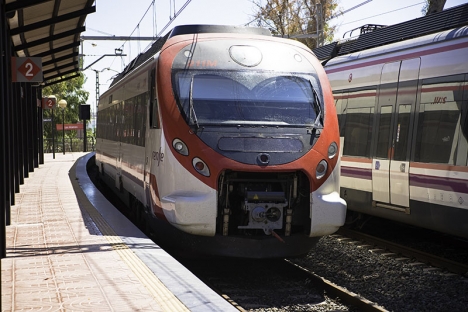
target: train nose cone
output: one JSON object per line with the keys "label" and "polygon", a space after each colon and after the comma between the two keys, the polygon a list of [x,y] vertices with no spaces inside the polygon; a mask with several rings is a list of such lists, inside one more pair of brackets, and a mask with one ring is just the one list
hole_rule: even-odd
{"label": "train nose cone", "polygon": [[260,153],[262,154],[258,154],[257,159],[258,163],[261,165],[265,166],[269,164],[270,160],[270,155],[265,153]]}

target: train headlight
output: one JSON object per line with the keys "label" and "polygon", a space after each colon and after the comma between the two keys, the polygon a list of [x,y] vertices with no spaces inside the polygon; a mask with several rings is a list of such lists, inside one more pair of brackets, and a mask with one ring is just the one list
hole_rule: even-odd
{"label": "train headlight", "polygon": [[334,158],[337,152],[338,148],[336,142],[332,142],[329,147],[328,150],[328,155],[329,159],[330,159]]}
{"label": "train headlight", "polygon": [[316,177],[317,179],[321,179],[325,174],[327,170],[328,165],[326,161],[325,160],[321,160],[317,166],[316,169]]}
{"label": "train headlight", "polygon": [[185,143],[179,139],[174,139],[172,143],[174,149],[180,154],[186,156],[189,154],[188,149]]}
{"label": "train headlight", "polygon": [[210,172],[208,167],[204,161],[197,157],[194,157],[192,161],[193,166],[197,172],[205,176],[210,176]]}

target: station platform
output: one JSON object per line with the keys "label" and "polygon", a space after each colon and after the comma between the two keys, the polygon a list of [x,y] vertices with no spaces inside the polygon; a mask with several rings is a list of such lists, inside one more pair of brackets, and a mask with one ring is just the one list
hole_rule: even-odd
{"label": "station platform", "polygon": [[86,164],[93,153],[69,153],[64,155],[58,153],[53,160],[51,154],[46,154],[44,164],[31,173],[16,195],[16,203],[11,210],[11,225],[7,226],[7,257],[1,260],[1,311],[183,311],[239,311],[230,304],[147,237],[108,202],[94,186],[86,172]]}

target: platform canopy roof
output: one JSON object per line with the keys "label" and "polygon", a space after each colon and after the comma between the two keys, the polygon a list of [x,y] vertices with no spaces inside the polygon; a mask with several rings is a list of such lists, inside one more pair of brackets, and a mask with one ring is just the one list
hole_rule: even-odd
{"label": "platform canopy roof", "polygon": [[[59,78],[58,81],[78,76],[80,68],[79,59],[80,34],[85,31],[84,23],[88,14],[96,12],[95,0],[6,0],[5,10],[8,22],[14,56],[23,57],[42,57],[44,85],[52,84],[52,80]],[[65,79],[64,75],[72,75]]]}

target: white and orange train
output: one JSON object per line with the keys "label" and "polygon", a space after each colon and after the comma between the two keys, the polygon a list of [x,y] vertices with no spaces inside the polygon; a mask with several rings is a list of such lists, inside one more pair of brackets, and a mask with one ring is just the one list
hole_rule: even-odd
{"label": "white and orange train", "polygon": [[316,54],[328,51],[331,58],[321,57],[332,86],[339,120],[342,146],[341,171],[341,195],[348,204],[348,218],[358,213],[381,217],[462,237],[468,238],[468,25],[468,5],[463,5],[446,11],[362,34],[356,39],[333,46],[320,48]]}
{"label": "white and orange train", "polygon": [[322,66],[310,50],[296,41],[272,37],[266,29],[207,25],[176,26],[170,33],[153,44],[149,50],[133,61],[100,98],[97,121],[96,163],[102,176],[127,202],[133,214],[150,225],[151,230],[166,245],[207,254],[237,257],[266,258],[304,255],[313,247],[321,236],[335,232],[345,221],[346,203],[339,195],[339,129],[331,88]]}

